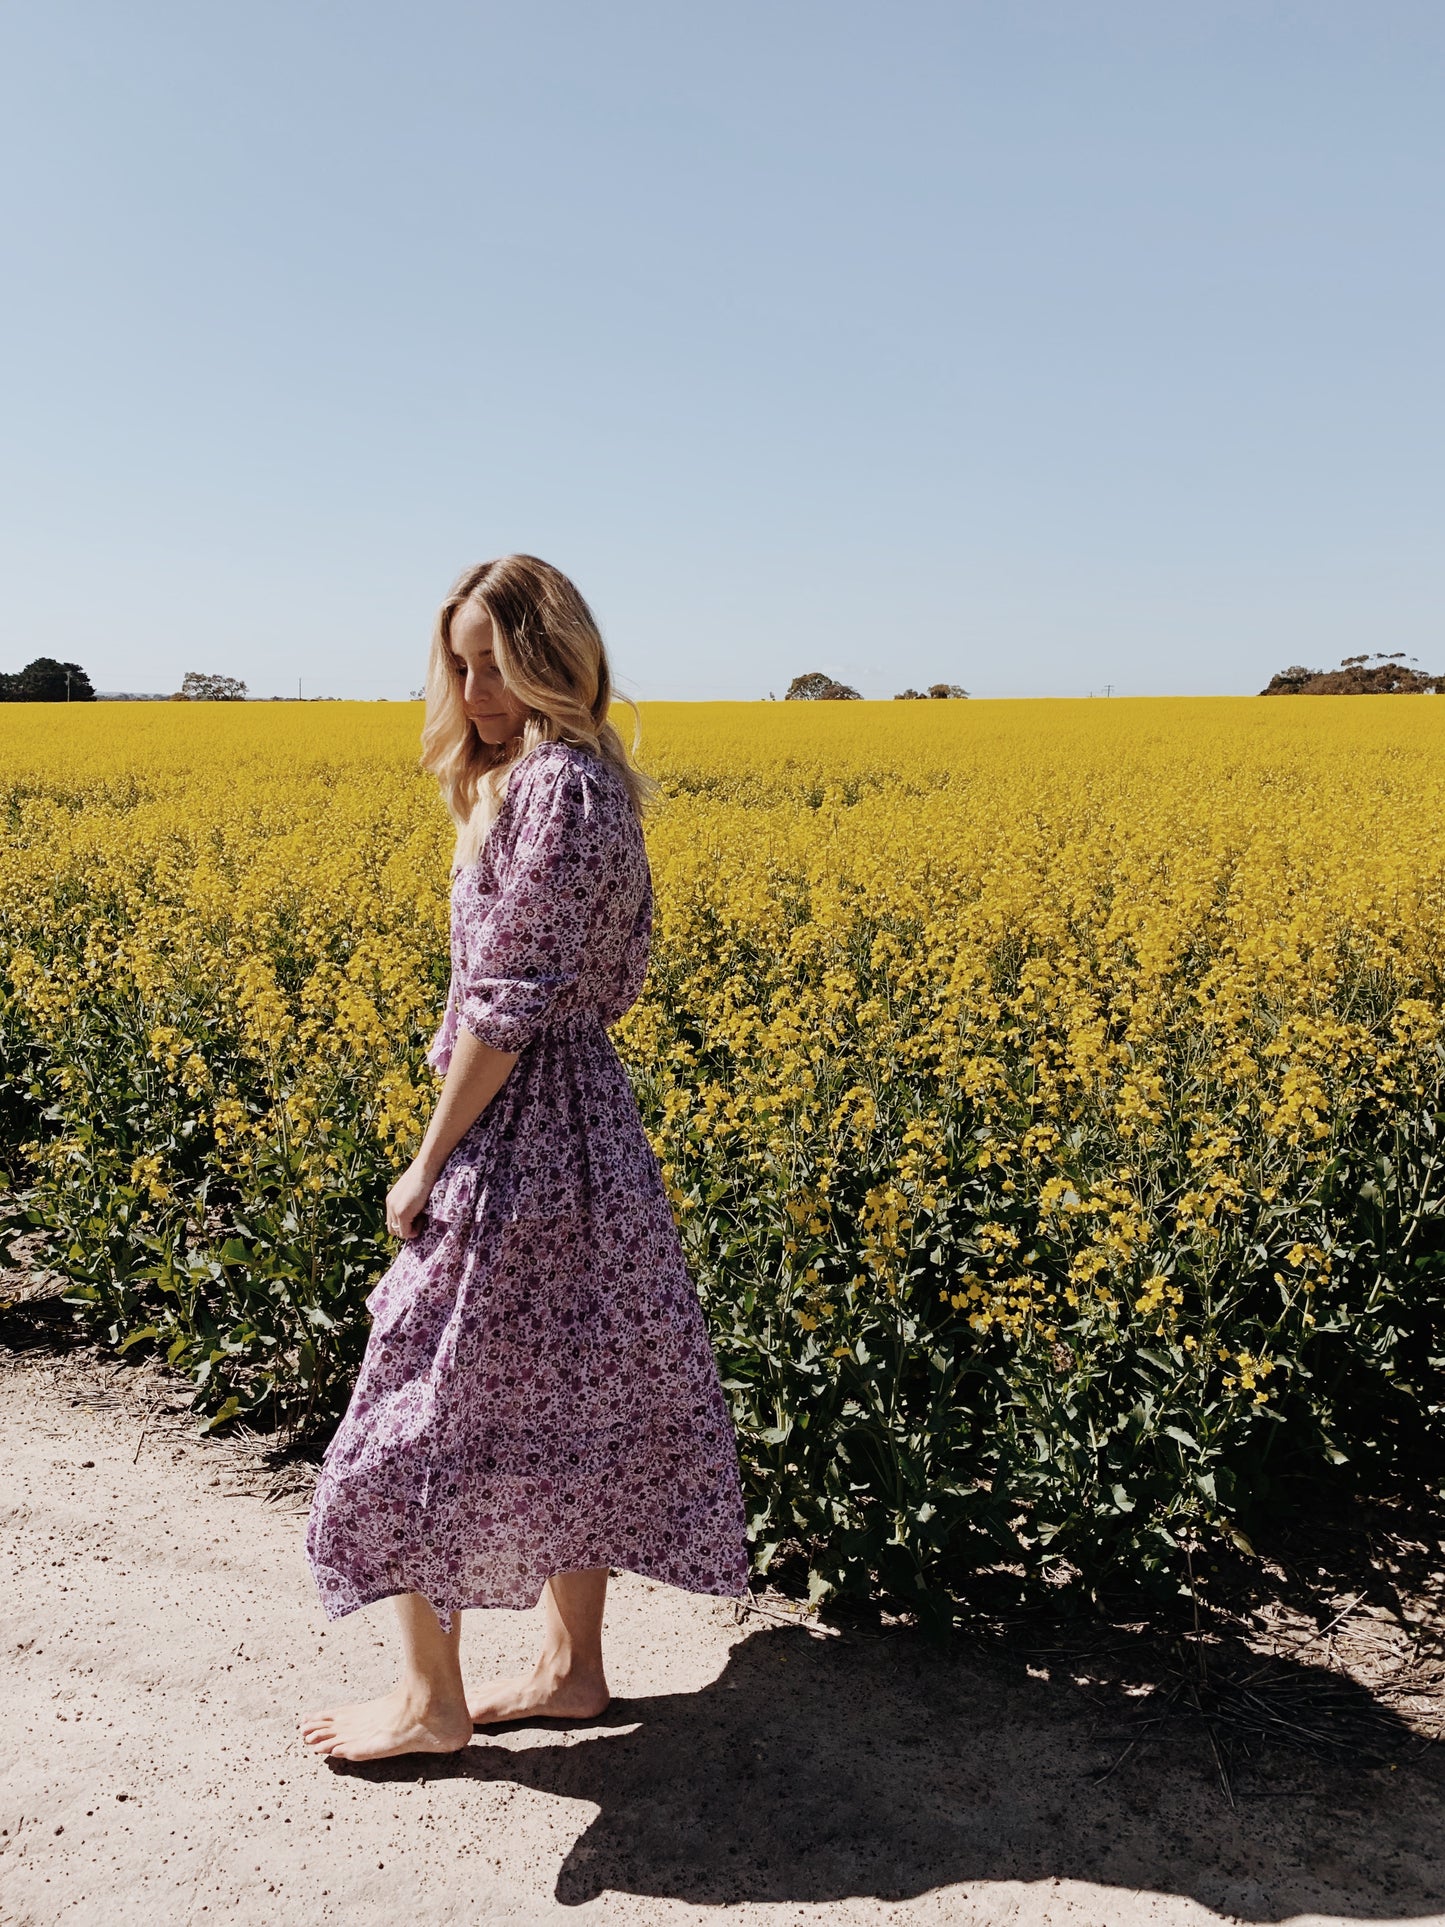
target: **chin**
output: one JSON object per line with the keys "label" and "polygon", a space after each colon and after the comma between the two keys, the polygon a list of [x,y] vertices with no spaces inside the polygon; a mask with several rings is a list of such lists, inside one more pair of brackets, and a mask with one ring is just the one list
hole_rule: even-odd
{"label": "chin", "polygon": [[512,726],[498,721],[478,722],[474,720],[472,725],[481,741],[492,747],[502,747],[519,736],[522,731],[522,724]]}

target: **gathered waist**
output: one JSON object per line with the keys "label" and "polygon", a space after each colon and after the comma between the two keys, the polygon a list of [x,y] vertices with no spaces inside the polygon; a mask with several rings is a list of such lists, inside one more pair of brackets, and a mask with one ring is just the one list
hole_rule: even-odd
{"label": "gathered waist", "polygon": [[607,1021],[603,1012],[599,1009],[592,1007],[553,1017],[543,1024],[538,1034],[538,1038],[555,1033],[574,1033],[592,1030],[606,1031]]}

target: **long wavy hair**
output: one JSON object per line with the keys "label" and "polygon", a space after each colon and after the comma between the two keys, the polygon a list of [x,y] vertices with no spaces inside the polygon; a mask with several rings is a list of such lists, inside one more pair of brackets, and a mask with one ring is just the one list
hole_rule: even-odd
{"label": "long wavy hair", "polygon": [[[435,776],[457,828],[456,864],[472,863],[502,802],[512,768],[542,742],[569,742],[616,768],[639,820],[659,795],[659,785],[636,766],[609,714],[614,699],[633,710],[632,752],[641,737],[640,714],[631,699],[614,693],[605,645],[591,609],[570,579],[550,564],[529,554],[512,554],[467,568],[454,585],[437,614],[427,671],[421,766]],[[494,656],[505,686],[529,710],[523,728],[503,746],[483,743],[463,707],[463,667],[451,649],[451,626],[458,611],[471,600],[485,607],[492,621]]]}

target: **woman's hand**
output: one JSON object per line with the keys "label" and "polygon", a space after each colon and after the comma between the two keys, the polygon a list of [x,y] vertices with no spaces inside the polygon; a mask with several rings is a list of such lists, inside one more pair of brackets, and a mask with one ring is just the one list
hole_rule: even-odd
{"label": "woman's hand", "polygon": [[417,1234],[416,1220],[424,1210],[436,1178],[418,1159],[411,1164],[387,1194],[385,1211],[387,1230],[394,1236],[404,1240],[413,1239]]}
{"label": "woman's hand", "polygon": [[441,1095],[417,1156],[386,1196],[386,1226],[391,1235],[407,1241],[418,1235],[417,1221],[450,1154],[470,1128],[476,1123],[517,1062],[518,1053],[504,1052],[484,1043],[463,1026],[458,1031]]}

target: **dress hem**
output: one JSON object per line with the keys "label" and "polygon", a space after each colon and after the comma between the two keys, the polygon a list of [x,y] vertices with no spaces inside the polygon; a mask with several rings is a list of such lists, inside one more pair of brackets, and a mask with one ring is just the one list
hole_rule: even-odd
{"label": "dress hem", "polygon": [[[534,1610],[540,1601],[550,1574],[540,1582],[535,1599],[521,1602],[514,1599],[479,1599],[441,1607],[417,1586],[393,1585],[355,1597],[354,1602],[335,1608],[323,1592],[319,1601],[329,1625],[333,1624],[355,1612],[389,1599],[415,1593],[426,1600],[440,1619],[447,1621],[457,1612],[505,1610],[523,1612]],[[605,1566],[609,1572],[637,1577],[703,1597],[742,1599],[751,1598],[751,1587],[747,1578],[736,1588],[688,1585],[657,1572],[613,1560],[598,1559],[589,1567],[570,1567],[565,1570],[590,1570]]]}

